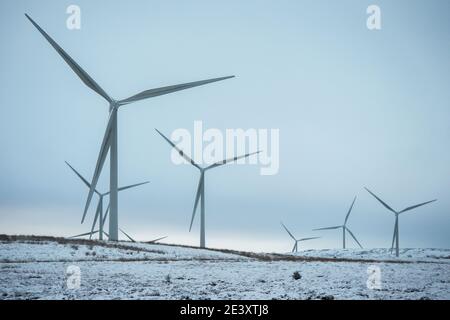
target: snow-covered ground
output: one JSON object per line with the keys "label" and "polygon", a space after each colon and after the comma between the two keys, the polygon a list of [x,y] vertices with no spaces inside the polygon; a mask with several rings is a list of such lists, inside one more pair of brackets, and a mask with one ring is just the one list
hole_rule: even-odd
{"label": "snow-covered ground", "polygon": [[[42,241],[0,241],[0,299],[325,299],[329,298],[342,299],[450,299],[450,281],[449,250],[420,249],[408,250],[407,263],[385,262],[393,257],[382,250],[370,250],[364,253],[359,250],[316,250],[304,251],[295,255],[277,255],[270,259],[266,255],[232,253],[173,246],[122,242],[115,245],[54,240]],[[66,282],[74,277],[66,272],[74,266],[80,269],[80,288],[69,289]],[[369,289],[366,282],[375,275],[367,270],[380,270],[380,289]],[[302,256],[329,258],[337,257],[337,261],[323,261],[319,259],[303,259]],[[354,257],[380,261],[373,262],[351,261]],[[293,279],[293,273],[299,271],[300,279]]]}
{"label": "snow-covered ground", "polygon": [[380,248],[375,249],[333,249],[311,250],[305,250],[295,254],[297,256],[330,258],[343,259],[382,260],[399,260],[404,261],[429,262],[450,263],[450,249],[441,249],[405,248],[399,250],[399,257],[397,258],[390,251],[390,249]]}
{"label": "snow-covered ground", "polygon": [[174,246],[154,245],[141,243],[121,242],[116,245],[108,246],[98,246],[94,241],[92,245],[80,244],[76,242],[64,244],[51,241],[47,241],[31,242],[15,241],[13,242],[0,242],[0,262],[22,262],[83,261],[130,261],[134,260],[138,261],[147,260],[159,261],[176,260],[211,260],[218,259],[222,261],[229,260],[241,260],[245,257],[208,250],[202,250],[190,248],[182,248]]}

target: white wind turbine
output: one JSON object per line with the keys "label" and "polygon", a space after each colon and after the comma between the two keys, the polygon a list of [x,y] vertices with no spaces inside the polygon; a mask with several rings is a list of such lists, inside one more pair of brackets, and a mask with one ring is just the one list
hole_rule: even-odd
{"label": "white wind turbine", "polygon": [[198,203],[201,197],[201,205],[200,240],[200,247],[205,249],[205,173],[209,170],[243,158],[246,158],[252,155],[260,153],[260,151],[255,152],[251,153],[245,155],[223,160],[215,163],[206,167],[202,167],[196,163],[189,157],[170,140],[159,131],[155,129],[173,148],[177,150],[180,155],[200,171],[200,177],[193,211],[190,226],[189,231],[191,231],[193,223],[197,209]]}
{"label": "white wind turbine", "polygon": [[309,241],[307,240],[317,239],[321,237],[316,237],[302,238],[298,239],[293,236],[293,235],[283,223],[281,221],[281,224],[289,235],[294,241],[294,246],[291,253],[298,252],[298,242]]}
{"label": "white wind turbine", "polygon": [[123,100],[116,100],[112,98],[82,69],[53,39],[29,16],[25,14],[30,21],[78,76],[84,84],[104,98],[109,104],[109,116],[105,132],[101,146],[87,199],[82,219],[83,223],[87,212],[105,161],[108,153],[110,154],[110,199],[109,240],[118,241],[118,146],[117,137],[118,133],[117,122],[117,114],[120,107],[132,103],[146,99],[168,94],[179,91],[235,77],[231,76],[211,79],[181,84],[157,88],[144,91]]}
{"label": "white wind turbine", "polygon": [[353,207],[356,200],[356,195],[351,205],[345,218],[344,224],[340,226],[336,226],[323,228],[315,229],[313,231],[325,230],[329,230],[338,229],[342,228],[343,236],[343,249],[347,248],[346,247],[346,233],[347,231],[350,235],[360,247],[360,248],[364,248],[362,246],[355,236],[347,226],[348,219]]}
{"label": "white wind turbine", "polygon": [[[76,238],[88,235],[92,238],[92,234],[99,233],[99,240],[103,240],[104,233],[109,239],[108,233],[104,232],[104,228],[103,228],[107,218],[109,210],[109,204],[105,214],[103,211],[104,197],[109,195],[111,193],[109,192],[100,193],[95,187],[94,191],[98,196],[98,202],[96,212],[93,223],[91,228],[91,232],[77,235],[70,238]],[[69,167],[80,179],[89,189],[92,185],[74,168],[66,161],[66,163]],[[125,190],[139,186],[149,183],[149,180],[141,183],[125,186],[117,189],[119,192]],[[94,230],[97,223],[97,219],[99,222],[99,226],[98,230]]]}
{"label": "white wind turbine", "polygon": [[396,255],[398,258],[399,256],[399,216],[400,214],[414,209],[433,202],[437,201],[437,199],[436,199],[422,203],[412,206],[406,208],[400,211],[395,211],[372,192],[367,188],[364,188],[375,198],[386,208],[395,214],[395,222],[391,249],[391,253],[394,247],[394,243],[395,241]]}

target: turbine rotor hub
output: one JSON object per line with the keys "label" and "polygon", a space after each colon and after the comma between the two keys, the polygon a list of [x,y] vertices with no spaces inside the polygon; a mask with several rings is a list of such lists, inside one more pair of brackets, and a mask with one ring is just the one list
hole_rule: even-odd
{"label": "turbine rotor hub", "polygon": [[111,100],[110,107],[110,111],[115,110],[117,110],[118,109],[120,105],[118,101],[114,100],[112,102]]}

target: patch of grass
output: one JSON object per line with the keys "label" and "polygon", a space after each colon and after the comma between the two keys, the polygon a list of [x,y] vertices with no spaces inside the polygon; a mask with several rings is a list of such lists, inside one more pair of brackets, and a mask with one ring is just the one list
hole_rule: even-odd
{"label": "patch of grass", "polygon": [[140,248],[135,246],[122,244],[113,242],[108,242],[95,240],[81,239],[70,239],[66,238],[45,236],[25,235],[10,235],[0,234],[0,242],[21,242],[31,244],[42,244],[50,242],[55,242],[58,244],[71,246],[76,245],[80,246],[81,245],[87,246],[92,251],[96,247],[100,247],[120,249],[130,251],[151,253],[163,255],[167,253],[161,250],[156,250],[145,248]]}

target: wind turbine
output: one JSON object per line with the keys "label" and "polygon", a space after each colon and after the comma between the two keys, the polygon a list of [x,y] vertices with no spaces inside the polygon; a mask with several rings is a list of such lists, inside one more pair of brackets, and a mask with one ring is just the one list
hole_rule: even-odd
{"label": "wind turbine", "polygon": [[118,241],[118,143],[117,138],[118,132],[117,123],[117,119],[119,107],[142,100],[172,93],[183,90],[235,77],[230,76],[199,81],[157,88],[144,91],[123,100],[116,100],[109,96],[88,74],[28,15],[24,14],[29,20],[46,39],[50,44],[78,76],[84,84],[105,99],[109,104],[109,117],[100,150],[83,214],[82,221],[83,222],[87,212],[105,161],[108,153],[110,154],[110,211],[109,228],[110,240]]}
{"label": "wind turbine", "polygon": [[195,162],[189,157],[180,149],[169,139],[160,132],[159,130],[155,129],[173,148],[177,150],[180,155],[187,161],[189,162],[200,171],[200,177],[196,195],[194,207],[191,220],[189,231],[191,231],[193,223],[197,209],[198,203],[201,197],[201,209],[200,247],[205,249],[205,173],[209,170],[243,158],[246,158],[252,155],[260,153],[260,151],[255,152],[251,153],[241,156],[223,160],[215,163],[206,167],[202,167]]}
{"label": "wind turbine", "polygon": [[340,226],[336,226],[323,228],[315,229],[313,231],[325,230],[329,230],[338,229],[342,228],[343,234],[343,249],[347,248],[346,247],[346,233],[347,231],[350,235],[360,247],[362,249],[363,247],[352,232],[347,226],[348,219],[353,207],[356,200],[356,195],[349,209],[344,221],[344,224]]}
{"label": "wind turbine", "polygon": [[391,249],[391,253],[394,247],[394,243],[395,241],[396,253],[396,257],[399,257],[399,216],[400,214],[414,209],[427,204],[437,201],[437,199],[436,199],[422,203],[412,206],[406,208],[400,211],[395,211],[372,192],[367,188],[365,188],[368,192],[382,204],[387,209],[395,214],[395,222]]}
{"label": "wind turbine", "polygon": [[[98,201],[96,212],[92,226],[90,234],[90,239],[94,233],[99,233],[99,240],[103,240],[103,234],[105,234],[103,227],[106,221],[107,216],[109,211],[109,205],[104,215],[103,210],[104,197],[109,195],[111,192],[100,193],[95,187],[94,191],[98,196],[99,200]],[[66,161],[67,166],[73,171],[88,188],[90,188],[91,184],[74,168]],[[139,186],[149,183],[149,180],[141,183],[125,186],[117,189],[119,192],[125,190]],[[99,221],[99,229],[94,232],[94,229],[98,219]],[[72,237],[73,238],[85,236],[90,233],[86,233]],[[109,239],[109,234],[108,237]]]}
{"label": "wind turbine", "polygon": [[309,241],[307,240],[317,239],[321,237],[312,237],[306,238],[296,239],[293,235],[281,221],[281,224],[289,235],[294,241],[295,242],[294,246],[292,250],[292,253],[297,253],[298,251],[298,242]]}

